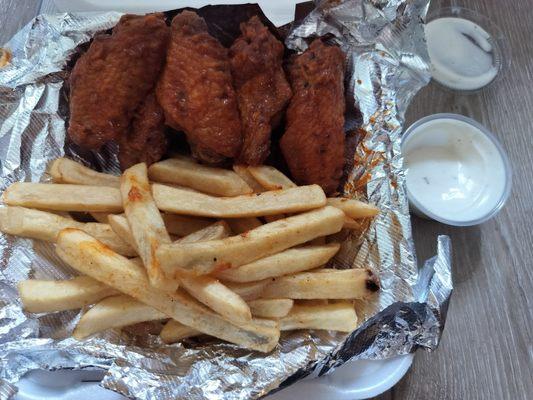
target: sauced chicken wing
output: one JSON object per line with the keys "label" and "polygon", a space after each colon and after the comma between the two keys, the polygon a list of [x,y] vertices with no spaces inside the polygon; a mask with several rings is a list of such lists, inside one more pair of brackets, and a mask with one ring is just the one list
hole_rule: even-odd
{"label": "sauced chicken wing", "polygon": [[173,18],[171,30],[172,32],[165,66],[157,87],[157,98],[164,111],[167,124],[174,128],[185,132],[194,156],[203,161],[210,163],[220,162],[228,158],[236,157],[239,153],[242,141],[241,126],[236,97],[232,82],[228,52],[216,39],[209,35],[205,21],[195,13],[190,11],[184,11]]}
{"label": "sauced chicken wing", "polygon": [[293,93],[287,112],[287,127],[280,144],[285,159],[293,177],[300,184],[319,184],[328,195],[336,190],[342,175],[344,160],[344,113],[345,109],[344,88],[344,54],[338,47],[326,45],[317,38],[304,53],[293,58],[289,68],[289,76]]}
{"label": "sauced chicken wing", "polygon": [[122,17],[110,35],[98,35],[92,42],[87,52],[80,57],[72,71],[70,79],[70,118],[68,132],[74,142],[85,148],[97,149],[110,140],[117,140],[128,131],[133,114],[155,84],[164,61],[169,37],[169,30],[165,23],[163,14],[150,14],[145,16],[126,15]]}
{"label": "sauced chicken wing", "polygon": [[155,97],[155,93],[153,90],[139,106],[134,115],[131,124],[130,131],[119,139],[119,158],[121,169],[124,170],[140,162],[144,162],[149,165],[160,160],[167,150],[167,140],[165,134],[164,117],[163,112]]}
{"label": "sauced chicken wing", "polygon": [[284,47],[282,43],[274,37],[255,15],[248,22],[241,24],[242,35],[234,42],[230,50],[231,65],[241,118],[243,133],[243,144],[239,159],[241,163],[255,165],[263,163],[270,151],[270,139],[271,131],[279,122],[281,113],[286,106],[291,96],[291,90],[282,67],[282,62]]}

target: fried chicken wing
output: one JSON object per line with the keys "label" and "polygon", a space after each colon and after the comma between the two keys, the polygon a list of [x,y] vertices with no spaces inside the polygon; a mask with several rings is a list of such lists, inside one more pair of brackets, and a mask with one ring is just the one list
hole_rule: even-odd
{"label": "fried chicken wing", "polygon": [[204,162],[217,163],[238,156],[242,141],[241,126],[236,97],[232,82],[228,52],[216,39],[209,35],[205,21],[195,13],[190,11],[183,11],[172,20],[171,39],[168,50],[166,63],[157,87],[157,98],[164,111],[166,123],[175,129],[184,131],[191,147],[194,156]]}
{"label": "fried chicken wing", "polygon": [[110,35],[98,35],[92,42],[87,52],[80,57],[73,69],[70,78],[70,118],[68,132],[74,142],[85,148],[97,149],[110,140],[116,140],[127,132],[133,113],[155,84],[163,63],[169,36],[169,30],[165,23],[163,14],[151,14],[144,16],[126,15],[122,17]]}
{"label": "fried chicken wing", "polygon": [[285,108],[291,96],[291,90],[282,67],[282,61],[284,49],[283,44],[272,35],[266,26],[265,27],[256,15],[245,23],[241,24],[242,35],[231,45],[230,54],[232,73],[236,91],[241,118],[243,134],[243,143],[238,162],[250,165],[257,165],[263,163],[270,151],[270,140],[271,130],[280,122],[280,114]]}
{"label": "fried chicken wing", "polygon": [[165,133],[164,117],[163,112],[156,99],[155,91],[152,91],[139,106],[134,115],[131,124],[130,131],[119,138],[119,152],[118,156],[120,163],[121,169],[124,170],[140,162],[144,162],[149,165],[160,160],[165,153],[168,145]]}
{"label": "fried chicken wing", "polygon": [[342,175],[344,160],[344,113],[345,109],[344,88],[344,54],[338,47],[326,45],[317,38],[304,53],[293,58],[289,68],[289,77],[293,93],[287,112],[287,127],[280,143],[281,149],[293,177],[300,184],[319,184],[328,195],[336,190]]}

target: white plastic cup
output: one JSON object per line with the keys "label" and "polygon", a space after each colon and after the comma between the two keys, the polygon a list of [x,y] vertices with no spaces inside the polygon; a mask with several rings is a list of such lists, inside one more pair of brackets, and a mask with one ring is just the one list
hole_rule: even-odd
{"label": "white plastic cup", "polygon": [[431,115],[419,120],[408,128],[402,139],[402,151],[406,173],[406,181],[407,193],[411,211],[419,216],[435,220],[445,224],[456,226],[468,226],[481,224],[495,216],[505,204],[510,194],[512,183],[511,165],[505,152],[496,138],[483,126],[471,118],[460,115],[443,113]]}

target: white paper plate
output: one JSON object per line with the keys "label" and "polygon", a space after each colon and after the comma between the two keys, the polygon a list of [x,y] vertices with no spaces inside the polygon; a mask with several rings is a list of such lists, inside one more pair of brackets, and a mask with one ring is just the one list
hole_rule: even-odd
{"label": "white paper plate", "polygon": [[[320,400],[328,399],[345,400],[353,400],[366,399],[379,395],[392,387],[405,375],[413,360],[412,354],[386,360],[374,361],[351,361],[338,368],[333,374],[312,379],[308,378],[266,398],[270,400],[291,400],[295,399]],[[125,400],[123,396],[98,386],[105,372],[99,371],[82,371],[62,370],[53,372],[43,371],[33,371],[24,376],[18,384],[19,392],[14,399],[18,400]]]}
{"label": "white paper plate", "polygon": [[[394,386],[405,374],[411,365],[414,356],[411,354],[381,361],[351,361],[336,369],[334,373],[317,378],[309,377],[273,395],[269,396],[267,400],[291,400],[297,398],[312,400],[334,399],[339,400],[352,400],[365,399],[379,395]],[[19,392],[15,398],[21,400],[116,400],[125,398],[118,394],[100,387],[99,382],[105,373],[101,371],[79,371],[63,370],[54,372],[42,371],[32,371],[22,378],[18,385]],[[114,10],[128,12],[138,12],[161,11],[189,6],[199,7],[209,4],[234,4],[256,2],[260,4],[266,16],[275,24],[279,26],[292,21],[294,14],[294,5],[301,1],[287,0],[236,0],[232,1],[206,0],[162,0],[154,1],[132,0],[54,0],[56,8],[60,11],[83,11]]]}

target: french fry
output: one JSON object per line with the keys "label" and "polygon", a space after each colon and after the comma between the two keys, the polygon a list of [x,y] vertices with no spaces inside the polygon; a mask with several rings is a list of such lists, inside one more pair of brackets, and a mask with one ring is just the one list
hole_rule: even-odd
{"label": "french fry", "polygon": [[82,276],[67,280],[60,281],[46,280],[24,280],[19,282],[18,289],[24,309],[28,312],[35,313],[52,312],[76,309],[95,303],[106,297],[118,294],[116,290],[87,276]]}
{"label": "french fry", "polygon": [[[194,232],[175,241],[174,243],[191,243],[199,241],[205,241],[225,238],[230,235],[230,230],[227,224],[223,221],[212,223],[212,224],[204,228]],[[136,248],[136,244],[127,220],[123,215],[109,215],[109,224],[118,236],[122,238],[133,247]]]}
{"label": "french fry", "polygon": [[270,284],[264,290],[261,296],[265,298],[317,299],[363,299],[368,297],[379,289],[379,284],[376,276],[369,269],[349,269],[343,270],[326,269],[316,272],[304,272],[292,275],[288,275],[272,279]]}
{"label": "french fry", "polygon": [[131,231],[128,221],[125,216],[116,214],[109,214],[108,218],[108,222],[111,227],[115,233],[125,241],[136,250],[138,255],[137,245]]}
{"label": "french fry", "polygon": [[263,165],[261,166],[249,166],[248,169],[249,172],[257,182],[266,189],[269,190],[286,189],[296,187],[297,185],[281,172],[275,168],[270,166]]}
{"label": "french fry", "polygon": [[261,221],[255,217],[249,217],[245,218],[235,218],[227,219],[226,221],[234,234],[240,234],[256,228],[262,225]]}
{"label": "french fry", "polygon": [[[160,337],[164,343],[169,344],[175,343],[183,339],[196,336],[203,334],[202,333],[192,328],[190,328],[174,320],[169,320],[165,325],[160,333]],[[260,325],[276,329],[279,329],[279,324],[275,321],[263,319],[254,319],[253,322]]]}
{"label": "french fry", "polygon": [[169,276],[173,276],[178,268],[191,270],[198,274],[205,274],[243,265],[264,257],[280,252],[296,245],[304,243],[317,237],[331,234],[341,230],[344,219],[344,213],[335,207],[325,207],[323,208],[294,216],[268,224],[263,225],[244,234],[224,239],[198,243],[161,245],[157,253],[162,266]]}
{"label": "french fry", "polygon": [[107,297],[96,304],[82,316],[75,329],[72,336],[79,340],[83,339],[93,334],[112,328],[118,328],[142,322],[163,319],[168,317],[164,314],[152,307],[138,301],[129,296],[123,295],[117,295],[115,296]]}
{"label": "french fry", "polygon": [[120,176],[97,172],[74,161],[66,158],[58,158],[51,163],[48,171],[55,183],[64,183],[81,185],[104,186],[118,188],[120,183]]}
{"label": "french fry", "polygon": [[[95,223],[88,222],[90,223],[85,223],[79,228],[106,245],[112,250],[122,255],[129,257],[137,256],[137,253],[136,249],[116,234],[109,224]],[[73,228],[77,228],[74,225]]]}
{"label": "french fry", "polygon": [[52,213],[21,207],[13,207],[9,206],[0,208],[0,231],[8,234],[47,241],[50,242],[55,242],[58,234],[63,228],[75,228],[80,229],[93,236],[109,247],[114,251],[127,256],[132,256],[136,254],[135,250],[115,233],[108,224],[94,223],[83,223]]}
{"label": "french fry", "polygon": [[150,285],[145,271],[134,263],[110,250],[93,238],[78,229],[65,229],[59,235],[56,250],[61,259],[77,270],[126,294],[150,306],[181,323],[210,335],[250,349],[265,352],[272,350],[276,345],[279,338],[279,330],[251,322],[236,325],[225,320],[202,305],[181,290],[174,293],[166,293]]}
{"label": "french fry", "polygon": [[[184,224],[181,225],[181,228],[174,226],[171,231],[167,222],[169,219],[174,221],[170,225],[179,221],[172,218],[182,216],[165,214],[162,216],[169,233],[174,233],[179,232],[178,236],[184,236],[175,241],[179,243],[184,241],[189,242],[204,240],[212,240],[229,236],[230,230],[227,224],[221,221],[217,222],[213,220],[204,220],[209,223],[206,225],[200,219],[196,222],[191,221],[190,224],[184,220]],[[118,235],[133,246],[136,246],[126,217],[123,215],[110,214],[108,218],[108,223]],[[193,230],[194,227],[199,227],[199,230]],[[189,219],[194,221],[194,218]]]}
{"label": "french fry", "polygon": [[211,219],[195,217],[191,217],[173,214],[167,214],[165,212],[162,216],[164,222],[167,230],[169,234],[176,235],[182,237],[201,230],[213,224],[215,221]]}
{"label": "french fry", "polygon": [[372,217],[378,214],[379,210],[376,206],[353,199],[344,198],[328,198],[327,203],[328,205],[336,207],[340,209],[349,217],[353,219],[358,219],[368,217]]}
{"label": "french fry", "polygon": [[225,281],[240,282],[250,282],[294,273],[308,270],[316,268],[325,264],[338,252],[340,245],[335,243],[313,246],[295,247],[235,268],[227,269],[216,274],[217,277]]}
{"label": "french fry", "polygon": [[[183,274],[179,278],[184,288],[195,298],[230,321],[240,322],[251,320],[251,313],[249,307],[240,296],[212,277],[208,276],[202,276],[196,277]],[[224,221],[220,221],[200,231],[191,234],[175,242],[176,243],[191,243],[219,239],[229,236],[230,231],[227,225]]]}
{"label": "french fry", "polygon": [[292,308],[294,301],[290,299],[259,299],[248,302],[248,304],[252,313],[254,317],[273,318],[280,318],[286,316]]}
{"label": "french fry", "polygon": [[253,191],[253,193],[260,193],[264,191],[265,191],[262,185],[257,182],[253,177],[248,170],[247,166],[243,165],[233,165],[233,169],[235,173],[241,177]]}
{"label": "french fry", "polygon": [[254,300],[260,298],[262,293],[266,287],[270,282],[269,278],[264,280],[251,282],[246,282],[242,283],[238,282],[224,282],[225,286],[226,286],[232,291],[237,294],[246,301]]}
{"label": "french fry", "polygon": [[361,223],[351,217],[345,216],[345,219],[343,228],[347,229],[356,230],[360,230],[361,228]]}
{"label": "french fry", "polygon": [[228,225],[225,221],[218,221],[198,231],[194,232],[175,241],[174,243],[179,243],[183,244],[220,239],[230,236],[231,231]]}
{"label": "french fry", "polygon": [[325,205],[325,196],[320,186],[316,185],[303,186],[289,189],[264,192],[258,195],[242,195],[234,197],[216,197],[159,184],[154,184],[152,188],[154,198],[159,208],[164,211],[180,214],[221,218],[230,218],[272,215],[288,212],[298,212],[318,208]]}
{"label": "french fry", "polygon": [[105,212],[114,213],[121,212],[123,208],[119,189],[115,188],[98,186],[90,186],[67,184],[52,184],[21,182],[16,182],[7,188],[2,197],[5,204],[9,205],[57,211]]}
{"label": "french fry", "polygon": [[97,222],[102,223],[108,223],[108,219],[109,215],[114,215],[109,213],[91,212],[90,214]]}
{"label": "french fry", "polygon": [[[194,297],[230,321],[245,321],[251,319],[251,313],[247,304],[240,297],[214,278],[205,276],[201,277],[193,277],[181,276],[180,280],[186,290]],[[210,240],[225,237],[229,235],[229,229],[223,220],[198,232],[193,233],[177,241],[182,242],[191,242],[205,240]]]}
{"label": "french fry", "polygon": [[145,163],[139,163],[125,170],[121,178],[120,190],[126,217],[138,252],[147,271],[151,284],[160,289],[171,292],[175,291],[178,286],[177,282],[166,278],[165,273],[161,270],[159,261],[155,253],[161,244],[170,244],[171,240],[159,211],[152,197]]}
{"label": "french fry", "polygon": [[152,164],[148,170],[148,174],[151,180],[158,182],[178,184],[187,187],[209,194],[221,196],[235,196],[254,192],[235,172],[229,170],[202,165],[187,157],[181,156],[174,156],[176,157]]}
{"label": "french fry", "polygon": [[164,326],[160,334],[161,339],[164,343],[169,344],[175,343],[183,339],[196,336],[203,334],[202,333],[181,323],[171,319]]}
{"label": "french fry", "polygon": [[185,290],[191,295],[229,321],[238,323],[252,320],[250,308],[240,296],[225,286],[217,280],[209,276],[189,277],[185,276],[181,276],[180,281]]}
{"label": "french fry", "polygon": [[280,329],[284,331],[300,329],[312,329],[331,330],[345,332],[352,332],[357,326],[357,317],[352,303],[344,301],[331,304],[321,305],[294,305],[290,312],[279,320],[280,324]]}

